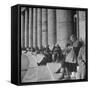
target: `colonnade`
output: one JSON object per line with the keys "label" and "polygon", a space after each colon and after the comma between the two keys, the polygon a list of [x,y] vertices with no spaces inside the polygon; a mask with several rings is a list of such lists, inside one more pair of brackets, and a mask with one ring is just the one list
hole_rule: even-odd
{"label": "colonnade", "polygon": [[21,47],[24,48],[37,48],[41,49],[43,47],[41,46],[46,47],[48,44],[50,47],[50,48],[57,43],[62,47],[60,48],[64,48],[67,41],[72,33],[73,33],[74,30],[73,23],[74,25],[73,20],[74,20],[73,17],[73,11],[71,10],[54,9],[40,8],[26,8],[22,11],[21,9]]}

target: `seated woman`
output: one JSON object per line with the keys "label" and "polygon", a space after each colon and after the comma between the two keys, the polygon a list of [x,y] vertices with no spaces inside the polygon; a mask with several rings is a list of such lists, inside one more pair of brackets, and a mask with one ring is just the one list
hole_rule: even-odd
{"label": "seated woman", "polygon": [[60,62],[60,61],[62,58],[62,51],[59,45],[57,43],[57,45],[53,47],[52,54],[52,60],[55,62]]}
{"label": "seated woman", "polygon": [[43,60],[37,65],[46,65],[47,63],[52,61],[52,54],[49,52],[51,52],[49,48],[49,44],[47,47],[43,49],[43,53],[42,53],[44,56]]}
{"label": "seated woman", "polygon": [[44,53],[45,57],[47,62],[51,62],[52,60],[52,54],[50,53],[51,51],[49,47],[49,45],[45,48]]}

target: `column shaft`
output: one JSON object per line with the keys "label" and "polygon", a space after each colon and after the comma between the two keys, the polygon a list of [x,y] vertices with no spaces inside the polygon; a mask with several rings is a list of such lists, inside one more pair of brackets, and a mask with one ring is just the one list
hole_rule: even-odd
{"label": "column shaft", "polygon": [[21,13],[21,46],[22,50],[24,47],[24,43],[23,45],[24,39],[24,37],[23,39],[24,35],[24,27],[23,29],[24,23],[24,15],[25,14]]}
{"label": "column shaft", "polygon": [[25,12],[23,12],[23,46],[25,50]]}
{"label": "column shaft", "polygon": [[79,38],[85,41],[86,39],[86,11],[79,11]]}
{"label": "column shaft", "polygon": [[51,49],[52,47],[56,42],[56,10],[54,9],[48,9],[48,43],[50,46]]}
{"label": "column shaft", "polygon": [[57,9],[56,12],[57,21],[56,19],[57,23],[56,21],[57,25],[57,43],[62,47],[60,48],[65,48],[65,46],[67,42],[67,41],[74,30],[73,27],[73,21],[72,10],[63,10]]}
{"label": "column shaft", "polygon": [[45,47],[48,45],[48,35],[47,22],[47,9],[42,9],[42,46]]}
{"label": "column shaft", "polygon": [[31,8],[29,8],[29,47],[32,48],[33,48],[33,9]]}
{"label": "column shaft", "polygon": [[79,37],[79,13],[80,12],[76,11],[76,16],[77,14],[76,19],[76,35],[78,39]]}
{"label": "column shaft", "polygon": [[41,49],[42,47],[42,9],[38,8],[37,11],[37,40],[38,48]]}
{"label": "column shaft", "polygon": [[30,33],[29,28],[29,7],[27,10],[27,46],[29,49],[29,31]]}
{"label": "column shaft", "polygon": [[28,27],[29,29],[28,24],[29,26],[28,19],[28,10],[26,8],[25,13],[25,48],[27,48],[29,44],[28,42],[29,40],[28,41],[29,37],[28,32],[29,31]]}
{"label": "column shaft", "polygon": [[36,48],[37,46],[37,8],[33,8],[33,47]]}

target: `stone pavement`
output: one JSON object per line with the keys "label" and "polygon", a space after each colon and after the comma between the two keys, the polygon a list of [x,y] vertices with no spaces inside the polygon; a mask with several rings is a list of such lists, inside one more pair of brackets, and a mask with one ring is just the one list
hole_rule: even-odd
{"label": "stone pavement", "polygon": [[[29,64],[28,69],[24,74],[22,81],[23,82],[34,82],[47,81],[58,80],[58,79],[60,75],[61,74],[55,74],[54,72],[60,67],[60,63],[47,63],[47,65],[42,65],[38,66],[37,63],[37,59],[35,55],[35,58],[33,54],[33,56],[29,53],[27,53],[26,56],[27,56],[29,60]],[[40,56],[39,57],[40,59]]]}

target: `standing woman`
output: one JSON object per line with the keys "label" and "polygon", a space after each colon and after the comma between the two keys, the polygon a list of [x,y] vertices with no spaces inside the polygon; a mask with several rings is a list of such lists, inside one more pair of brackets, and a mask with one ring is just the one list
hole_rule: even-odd
{"label": "standing woman", "polygon": [[66,62],[67,71],[70,76],[73,72],[75,74],[77,70],[77,59],[80,48],[82,46],[82,42],[81,42],[73,35],[71,35],[70,38],[70,40],[67,46],[66,55],[65,64]]}
{"label": "standing woman", "polygon": [[85,50],[85,45],[83,45],[80,49],[78,57],[78,67],[76,79],[85,79],[86,73],[86,57],[85,53],[86,49]]}

